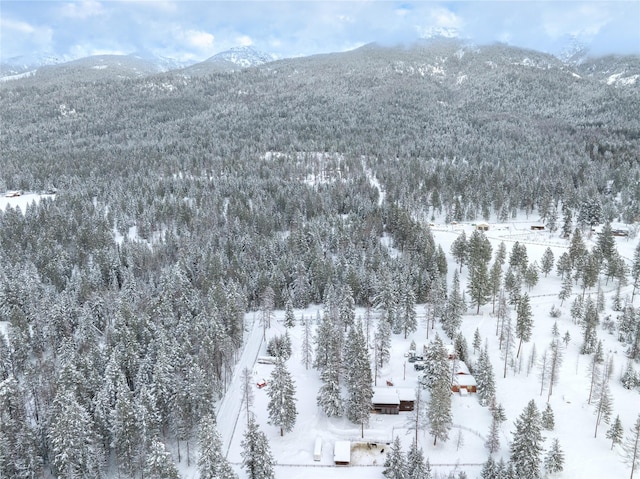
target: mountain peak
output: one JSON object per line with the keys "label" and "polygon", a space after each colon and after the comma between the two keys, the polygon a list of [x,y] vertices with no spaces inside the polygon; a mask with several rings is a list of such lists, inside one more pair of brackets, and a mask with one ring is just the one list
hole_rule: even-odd
{"label": "mountain peak", "polygon": [[234,47],[215,55],[206,60],[206,62],[228,62],[243,68],[255,66],[270,62],[274,60],[273,56],[258,50],[250,46],[240,46],[238,47]]}

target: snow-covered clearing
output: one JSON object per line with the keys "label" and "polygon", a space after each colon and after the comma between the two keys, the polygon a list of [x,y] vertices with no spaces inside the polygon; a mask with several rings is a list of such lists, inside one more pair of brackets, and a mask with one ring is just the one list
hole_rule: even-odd
{"label": "snow-covered clearing", "polygon": [[27,206],[35,202],[36,204],[39,203],[42,198],[55,198],[54,194],[25,193],[17,196],[8,197],[4,195],[0,196],[0,210],[5,210],[9,205],[13,208],[18,208],[18,206],[23,214],[26,210]]}
{"label": "snow-covered clearing", "polygon": [[[491,312],[491,304],[481,306],[479,315],[471,310],[464,318],[462,329],[469,344],[471,357],[476,359],[471,344],[476,327],[487,343],[496,379],[498,400],[505,408],[507,420],[501,427],[501,447],[496,456],[508,460],[514,422],[532,398],[542,412],[547,402],[548,387],[540,394],[539,364],[527,367],[535,344],[538,359],[552,340],[551,328],[556,321],[562,336],[568,330],[572,339],[563,351],[564,357],[559,377],[549,401],[555,415],[555,430],[544,432],[546,449],[554,438],[558,438],[565,453],[565,469],[556,477],[589,479],[627,477],[629,469],[622,460],[619,445],[611,451],[611,442],[605,438],[606,424],[599,425],[598,437],[594,438],[595,420],[593,404],[588,406],[589,380],[587,369],[588,357],[579,354],[583,330],[571,320],[569,311],[573,298],[561,306],[557,295],[562,283],[554,270],[546,279],[541,275],[539,283],[529,292],[535,324],[531,342],[524,343],[516,374],[513,367],[507,368],[507,377],[503,378],[503,360],[498,349],[495,318]],[[316,397],[321,384],[317,370],[305,369],[301,359],[302,326],[299,321],[302,316],[312,319],[315,326],[323,307],[319,305],[295,311],[297,324],[290,332],[294,353],[286,363],[296,382],[298,418],[294,430],[281,436],[278,428],[268,424],[267,405],[268,401],[267,388],[255,389],[254,413],[261,428],[268,436],[273,454],[277,461],[276,477],[299,478],[344,477],[381,478],[389,441],[399,436],[406,451],[414,437],[409,422],[409,413],[390,415],[373,414],[362,439],[359,426],[343,418],[327,418],[316,405]],[[475,394],[463,397],[454,392],[452,404],[454,426],[446,443],[439,443],[434,448],[432,437],[425,431],[420,432],[419,441],[435,472],[444,477],[452,470],[465,470],[470,478],[479,477],[481,465],[488,457],[484,444],[491,420],[489,409],[480,404]],[[230,438],[228,457],[241,478],[247,477],[241,467],[241,443],[246,423],[245,411],[240,407],[239,372],[246,364],[251,365],[255,381],[269,378],[273,365],[253,363],[257,355],[266,355],[265,345],[260,343],[262,329],[254,325],[249,341],[218,414],[218,425],[225,442]],[[605,362],[611,357],[614,367],[610,384],[613,400],[613,418],[619,414],[626,433],[640,411],[640,395],[621,386],[619,379],[627,363],[623,345],[611,334],[599,327],[598,336],[604,342]],[[568,245],[567,241],[549,233],[529,231],[527,222],[491,226],[487,234],[495,249],[504,240],[509,253],[515,240],[526,245],[529,261],[539,261],[547,246],[553,250],[556,260]],[[404,356],[413,338],[419,347],[427,342],[424,320],[426,306],[418,304],[419,329],[405,340],[402,335],[393,335],[391,361],[378,373],[377,386],[385,387],[387,379],[397,387],[415,388],[418,374]],[[453,226],[435,224],[432,229],[437,242],[449,253],[451,244],[464,229],[469,237],[474,228],[471,224]],[[351,466],[333,466],[333,445],[338,440],[352,440],[352,457]],[[617,248],[623,257],[631,258],[638,240],[616,237]],[[276,320],[267,331],[267,337],[284,333],[283,312],[276,312]],[[605,285],[607,309],[600,317],[617,316],[610,308],[613,285]],[[321,461],[314,461],[314,443],[319,436],[323,444]],[[561,310],[561,316],[555,320],[548,315],[552,305]],[[377,314],[374,310],[368,337],[372,340]],[[466,266],[461,276],[463,289],[467,278]],[[597,238],[593,235],[585,240],[590,247]],[[450,258],[450,277],[456,267]],[[365,311],[359,308],[356,315],[365,318]],[[445,339],[444,334],[436,324],[436,331]],[[435,331],[429,331],[429,337],[433,339]],[[366,443],[376,443],[377,447],[369,447]],[[582,292],[575,286],[574,295]],[[463,443],[457,448],[459,435]],[[630,293],[630,286],[623,293]]]}

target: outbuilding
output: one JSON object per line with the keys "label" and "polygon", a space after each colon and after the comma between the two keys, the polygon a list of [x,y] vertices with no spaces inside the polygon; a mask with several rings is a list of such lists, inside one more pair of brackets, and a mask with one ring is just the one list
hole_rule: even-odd
{"label": "outbuilding", "polygon": [[346,466],[350,464],[350,441],[336,441],[334,447],[334,461],[335,465]]}
{"label": "outbuilding", "polygon": [[322,439],[321,437],[317,437],[315,441],[314,448],[314,461],[320,461],[322,457]]}

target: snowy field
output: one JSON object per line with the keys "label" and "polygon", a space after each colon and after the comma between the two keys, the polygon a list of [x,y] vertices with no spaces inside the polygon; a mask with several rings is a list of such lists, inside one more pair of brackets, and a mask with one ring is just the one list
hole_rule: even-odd
{"label": "snowy field", "polygon": [[[508,460],[514,422],[530,400],[534,399],[540,412],[546,407],[548,388],[541,394],[538,361],[530,368],[526,367],[535,345],[538,359],[552,340],[551,328],[556,320],[562,337],[568,331],[572,339],[563,350],[564,356],[558,380],[549,401],[555,416],[555,430],[543,431],[545,451],[557,437],[565,454],[564,471],[555,477],[590,479],[629,477],[629,467],[623,462],[620,446],[611,449],[611,442],[604,437],[609,425],[601,424],[595,439],[595,406],[587,404],[590,380],[587,368],[589,356],[579,354],[583,330],[571,320],[570,309],[574,297],[583,290],[574,286],[574,295],[561,306],[557,296],[562,286],[555,267],[546,279],[541,273],[539,283],[529,292],[534,320],[532,341],[523,344],[519,372],[510,367],[503,379],[503,364],[496,335],[496,319],[491,312],[491,304],[482,306],[478,315],[472,307],[465,316],[461,330],[466,337],[473,360],[477,359],[471,346],[474,331],[478,327],[483,343],[487,341],[496,381],[498,402],[504,406],[508,420],[501,425],[500,450],[494,457]],[[386,443],[399,436],[406,452],[413,438],[407,412],[396,416],[373,414],[361,440],[359,427],[343,418],[327,418],[316,405],[316,397],[321,384],[318,371],[304,368],[301,358],[302,327],[299,323],[300,317],[313,318],[314,327],[323,307],[312,306],[304,310],[295,310],[296,326],[290,331],[293,353],[286,365],[295,379],[298,415],[295,429],[281,437],[279,429],[268,424],[267,405],[267,388],[255,389],[254,413],[261,428],[267,434],[274,457],[277,461],[276,476],[289,479],[333,477],[381,478],[387,449]],[[470,479],[479,477],[482,463],[489,457],[484,444],[491,422],[489,409],[480,405],[476,394],[463,397],[454,392],[452,400],[453,426],[447,442],[433,446],[433,439],[426,431],[420,433],[419,442],[431,464],[435,477],[446,477],[449,472],[464,470]],[[612,419],[619,414],[626,434],[640,411],[640,395],[621,386],[620,377],[627,364],[623,345],[611,334],[599,327],[598,336],[604,343],[605,362],[613,361],[613,372],[610,383],[613,400]],[[515,240],[526,246],[529,262],[540,261],[545,249],[550,246],[556,259],[568,248],[568,241],[546,232],[530,232],[529,225],[534,223],[522,222],[491,226],[487,234],[495,251],[500,242],[504,240],[508,254]],[[404,356],[414,339],[419,349],[428,342],[425,327],[425,305],[418,305],[419,329],[405,340],[402,335],[392,335],[391,361],[378,373],[377,386],[385,387],[387,379],[397,387],[415,388],[418,374]],[[219,414],[219,428],[223,438],[230,438],[227,454],[241,478],[247,477],[241,466],[241,442],[246,422],[236,389],[230,398],[237,405],[233,413]],[[248,353],[241,362],[250,364],[255,381],[269,378],[273,366],[253,362],[258,355],[266,355],[261,328],[256,326],[250,336]],[[451,226],[434,224],[432,228],[436,242],[442,245],[449,258],[449,284],[456,266],[449,254],[451,244],[464,229],[468,238],[474,229],[471,224]],[[336,440],[353,440],[351,466],[333,466],[333,446]],[[618,251],[627,260],[631,260],[637,239],[615,238]],[[266,338],[284,333],[283,312],[279,311]],[[614,287],[611,283],[604,287],[607,309],[600,317],[617,316],[610,308]],[[314,443],[319,436],[323,445],[321,461],[313,461]],[[549,311],[553,305],[562,311],[559,319],[550,318]],[[467,267],[461,274],[462,289],[466,289]],[[595,234],[584,240],[590,248],[596,240]],[[371,341],[375,330],[375,318],[370,327]],[[446,337],[437,323],[436,330],[446,342]],[[356,314],[364,319],[365,311],[359,308]],[[631,287],[627,285],[622,293],[630,295]],[[249,324],[254,320],[255,314],[246,316]],[[377,447],[368,447],[365,443],[376,443]],[[186,477],[198,477],[194,472]],[[510,315],[515,322],[515,311]]]}
{"label": "snowy field", "polygon": [[18,206],[23,214],[26,210],[27,206],[35,202],[36,204],[39,203],[42,198],[55,198],[55,194],[45,194],[29,193],[25,193],[18,196],[12,197],[8,197],[3,194],[0,197],[0,210],[5,210],[9,205],[13,208],[18,208]]}

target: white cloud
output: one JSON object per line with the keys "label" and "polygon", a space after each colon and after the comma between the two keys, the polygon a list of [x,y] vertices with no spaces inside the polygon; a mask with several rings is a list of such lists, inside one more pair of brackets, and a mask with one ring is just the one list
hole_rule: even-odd
{"label": "white cloud", "polygon": [[93,16],[101,15],[105,13],[103,6],[100,2],[93,0],[82,0],[84,1],[63,4],[61,8],[61,14],[65,17],[79,19],[86,19]]}
{"label": "white cloud", "polygon": [[461,18],[451,11],[447,9],[442,7],[434,8],[430,13],[431,20],[435,27],[450,29],[460,29],[463,23]]}
{"label": "white cloud", "polygon": [[34,33],[37,30],[33,26],[25,22],[12,20],[4,18],[0,18],[0,26],[3,30],[7,29],[8,30],[12,30],[15,32],[26,34]]}
{"label": "white cloud", "polygon": [[236,43],[241,46],[249,46],[253,45],[254,42],[253,42],[252,38],[246,35],[242,35],[236,39]]}
{"label": "white cloud", "polygon": [[203,30],[189,29],[184,29],[178,26],[173,29],[175,39],[184,45],[187,49],[209,50],[213,47],[215,39],[214,35]]}

